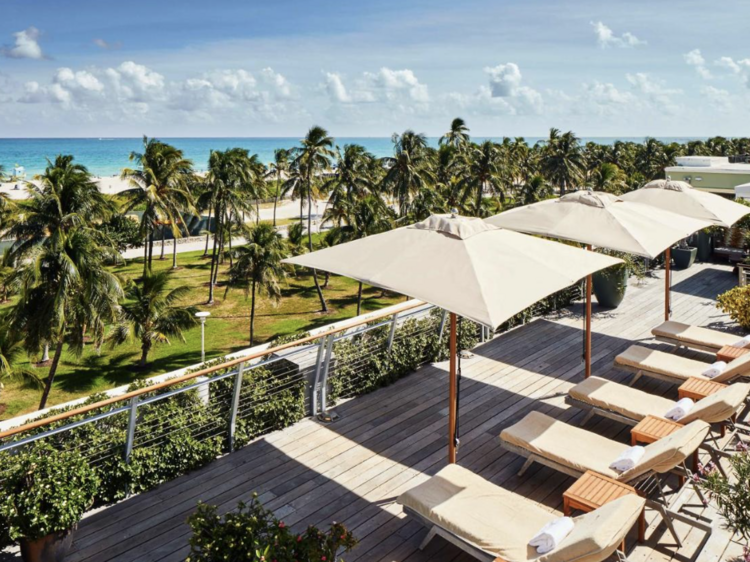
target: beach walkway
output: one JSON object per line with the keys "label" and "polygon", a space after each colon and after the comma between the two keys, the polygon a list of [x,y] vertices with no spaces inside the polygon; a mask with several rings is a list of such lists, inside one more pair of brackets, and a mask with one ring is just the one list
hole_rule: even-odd
{"label": "beach walkway", "polygon": [[[361,541],[355,551],[344,557],[349,561],[471,561],[470,557],[438,537],[422,552],[417,548],[427,531],[418,522],[405,516],[394,498],[446,465],[447,364],[430,364],[390,386],[336,407],[340,419],[328,426],[309,419],[269,435],[190,474],[88,516],[79,526],[70,562],[179,561],[187,556],[190,532],[185,520],[199,501],[219,505],[224,512],[257,492],[264,504],[295,529],[337,521],[345,523]],[[581,305],[553,317],[540,319],[475,348],[472,358],[464,360],[460,410],[461,444],[458,455],[459,463],[499,485],[516,491],[557,512],[562,508],[562,493],[574,479],[535,464],[522,478],[516,475],[524,460],[500,447],[497,434],[531,410],[539,410],[571,423],[580,423],[584,415],[563,402],[568,389],[583,378]],[[628,375],[613,368],[613,358],[634,341],[667,349],[651,340],[650,328],[661,322],[663,311],[663,271],[639,284],[632,282],[623,305],[614,311],[594,310],[593,374],[623,382]],[[729,322],[714,306],[715,296],[737,284],[729,266],[698,265],[674,274],[673,319],[718,328]],[[629,558],[632,562],[677,560],[706,562],[731,559],[740,549],[719,526],[706,542],[704,534],[677,524],[684,546],[678,550],[656,513],[648,511],[647,544],[635,546]],[[630,432],[625,425],[596,417],[585,425],[586,429],[626,442]],[[645,391],[676,397],[676,387],[646,379],[635,385]],[[714,517],[711,507],[705,510],[687,496],[688,510],[702,511],[705,517]]]}

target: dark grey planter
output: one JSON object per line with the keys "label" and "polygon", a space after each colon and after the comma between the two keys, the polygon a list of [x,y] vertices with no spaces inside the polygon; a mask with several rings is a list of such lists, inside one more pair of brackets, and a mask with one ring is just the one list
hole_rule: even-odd
{"label": "dark grey planter", "polygon": [[713,250],[712,244],[713,240],[712,235],[700,230],[696,237],[697,259],[701,262],[706,262],[710,261]]}
{"label": "dark grey planter", "polygon": [[626,292],[629,273],[627,267],[619,265],[607,269],[593,274],[593,291],[600,306],[607,308],[617,308],[623,300]]}
{"label": "dark grey planter", "polygon": [[676,269],[687,269],[692,266],[696,259],[697,253],[697,248],[693,247],[681,248],[672,248],[672,256]]}

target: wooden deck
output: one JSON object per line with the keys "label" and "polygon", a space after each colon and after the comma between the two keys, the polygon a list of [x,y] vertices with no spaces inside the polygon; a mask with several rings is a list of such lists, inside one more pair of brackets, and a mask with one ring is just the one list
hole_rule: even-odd
{"label": "wooden deck", "polygon": [[[307,420],[262,439],[196,472],[89,516],[80,524],[70,562],[183,561],[188,552],[189,530],[185,521],[199,500],[228,510],[257,491],[265,504],[292,526],[325,525],[332,521],[344,522],[361,541],[346,561],[467,561],[472,559],[438,537],[422,552],[417,547],[427,531],[417,522],[405,516],[394,500],[400,493],[421,482],[446,464],[446,364],[428,365],[390,387],[348,402],[335,409],[342,417],[330,426]],[[464,381],[461,390],[459,463],[497,484],[513,490],[554,510],[562,510],[562,493],[574,479],[535,465],[520,478],[516,476],[523,460],[501,448],[497,437],[501,430],[534,408],[575,424],[581,421],[582,413],[563,404],[566,391],[583,377],[581,306],[577,306],[558,317],[538,320],[474,349],[474,357],[463,362]],[[613,357],[635,341],[668,349],[652,341],[649,330],[663,319],[663,272],[657,272],[656,277],[630,287],[624,304],[615,311],[595,311],[593,347],[593,374],[624,382],[627,375],[612,368]],[[720,328],[728,321],[714,306],[715,295],[737,284],[728,266],[697,265],[685,272],[674,272],[673,319]],[[648,544],[636,546],[631,555],[631,561],[698,560],[702,562],[727,560],[740,552],[726,531],[716,530],[697,558],[697,550],[703,538],[700,533],[678,526],[686,544],[677,552],[670,536],[653,512],[649,512]],[[586,428],[627,443],[629,429],[615,422],[594,417]],[[676,387],[645,379],[636,386],[652,392],[676,397]]]}

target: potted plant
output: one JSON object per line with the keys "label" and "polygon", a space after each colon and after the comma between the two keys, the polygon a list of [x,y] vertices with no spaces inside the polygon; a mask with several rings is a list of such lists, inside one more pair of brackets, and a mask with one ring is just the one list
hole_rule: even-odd
{"label": "potted plant", "polygon": [[637,258],[631,255],[618,252],[603,250],[597,250],[603,253],[622,259],[624,263],[615,265],[597,272],[593,274],[593,291],[599,305],[606,308],[617,308],[621,303],[624,298],[626,292],[629,276],[632,273],[641,279],[644,273],[643,265],[637,261]]}
{"label": "potted plant", "polygon": [[700,474],[704,478],[700,480],[703,486],[709,493],[711,498],[715,503],[726,527],[735,533],[739,539],[743,541],[744,553],[742,560],[748,560],[750,556],[750,511],[748,507],[750,503],[750,454],[748,450],[748,446],[741,442],[737,447],[738,451],[727,459],[732,468],[733,477],[730,479],[725,477],[711,466],[701,467]]}
{"label": "potted plant", "polygon": [[686,269],[692,266],[695,261],[697,254],[697,248],[688,246],[687,240],[682,240],[677,247],[672,248],[671,254],[675,264],[675,268],[680,269]]}
{"label": "potted plant", "polygon": [[718,227],[711,227],[700,230],[695,236],[695,245],[697,249],[697,259],[702,262],[706,262],[710,261],[711,256],[713,253],[713,242],[716,231]]}
{"label": "potted plant", "polygon": [[98,481],[94,471],[78,451],[58,451],[49,446],[38,445],[18,455],[7,457],[4,461],[12,464],[7,471],[0,500],[0,536],[7,542],[19,543],[22,557],[25,562],[61,562],[72,544],[73,532],[85,512],[92,504],[97,489]]}
{"label": "potted plant", "polygon": [[239,503],[236,509],[221,517],[214,506],[199,503],[197,509],[188,519],[193,534],[189,541],[191,549],[185,562],[218,562],[229,560],[240,562],[274,561],[279,562],[308,561],[320,561],[337,562],[339,555],[350,551],[358,543],[351,533],[341,524],[335,523],[325,532],[311,526],[303,533],[294,533],[281,521],[275,518],[271,512],[263,507],[255,494],[249,504]]}

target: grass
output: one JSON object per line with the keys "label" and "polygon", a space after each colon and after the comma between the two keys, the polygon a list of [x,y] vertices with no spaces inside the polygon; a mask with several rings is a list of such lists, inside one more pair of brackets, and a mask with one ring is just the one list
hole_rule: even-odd
{"label": "grass", "polygon": [[[111,349],[105,345],[98,354],[92,346],[88,346],[81,357],[76,357],[65,349],[48,404],[54,405],[130,383],[136,379],[164,373],[200,362],[200,327],[185,332],[185,341],[176,340],[167,345],[156,346],[150,355],[148,370],[138,371],[133,368],[139,356],[139,345],[134,341]],[[317,327],[351,317],[356,314],[357,281],[332,275],[324,292],[331,311],[323,315],[311,275],[307,272],[299,271],[284,282],[282,300],[277,305],[262,297],[256,306],[255,336],[257,345],[277,337],[301,333]],[[210,261],[200,251],[178,254],[179,270],[172,272],[172,286],[186,285],[192,289],[184,303],[212,313],[206,324],[206,360],[248,347],[250,302],[241,288],[230,288],[227,293],[223,280],[229,263],[221,266],[220,284],[215,290],[215,305],[206,307]],[[0,393],[0,420],[36,410],[41,392],[10,382]],[[364,287],[362,313],[376,310],[403,301],[403,297],[390,294],[383,297],[379,289]],[[111,269],[125,278],[137,278],[142,274],[143,259],[134,259]],[[171,254],[166,260],[154,260],[154,270],[170,269]],[[36,368],[41,378],[47,377],[48,368]],[[27,358],[25,366],[31,366],[32,361]],[[321,284],[325,279],[320,275]]]}

